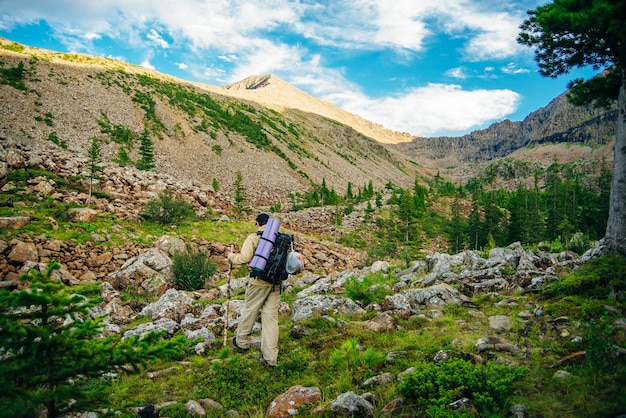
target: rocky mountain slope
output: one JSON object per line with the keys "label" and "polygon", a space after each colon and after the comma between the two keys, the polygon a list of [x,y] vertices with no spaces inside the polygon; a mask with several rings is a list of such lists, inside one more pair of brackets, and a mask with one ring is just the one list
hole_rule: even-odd
{"label": "rocky mountain slope", "polygon": [[[519,150],[549,144],[569,144],[574,143],[583,144],[597,148],[612,148],[612,141],[615,136],[617,109],[595,109],[589,106],[583,107],[575,107],[567,101],[566,92],[551,101],[546,107],[531,113],[521,123],[508,120],[494,124],[486,129],[476,131],[461,137],[418,138],[410,142],[396,144],[391,146],[411,158],[430,161],[434,165],[441,167],[477,163],[488,161],[509,156]],[[569,153],[566,147],[560,147],[556,154],[566,158]],[[599,154],[612,157],[611,153],[604,152]]]}
{"label": "rocky mountain slope", "polygon": [[[138,223],[147,203],[156,198],[165,189],[171,190],[176,197],[190,203],[201,219],[210,219],[218,224],[228,220],[233,213],[232,206],[222,193],[215,193],[210,186],[194,185],[193,181],[182,181],[171,176],[110,164],[104,168],[98,190],[105,192],[108,197],[102,198],[64,189],[63,184],[73,178],[80,178],[88,163],[86,159],[51,143],[39,142],[26,143],[4,139],[0,151],[0,178],[6,179],[11,172],[19,169],[36,170],[58,176],[56,181],[42,175],[29,180],[27,186],[10,180],[3,185],[4,192],[22,190],[19,194],[40,196],[40,200],[47,199],[83,207],[63,214],[48,216],[43,220],[49,230],[58,230],[60,221],[67,218],[78,225],[93,224],[100,217],[114,216],[118,224],[110,230],[93,231],[88,242],[79,244],[73,240],[52,239],[43,235],[35,237],[13,232],[26,225],[40,222],[27,201],[15,202],[20,216],[0,217],[0,227],[6,234],[5,239],[0,238],[0,281],[18,282],[19,275],[36,264],[54,260],[63,265],[63,278],[69,285],[91,280],[102,280],[121,268],[123,264],[153,245],[151,239],[147,244],[123,226],[127,222]],[[307,228],[285,216],[280,216],[283,230],[297,234],[297,248],[307,259],[307,272],[323,271],[328,273],[362,265],[362,256],[355,251],[330,242],[324,242],[308,234]],[[191,241],[184,243],[204,252],[222,273],[228,270],[226,259],[229,248],[226,244],[209,240],[201,233],[196,233]],[[107,242],[119,241],[120,245],[103,245]],[[171,234],[176,235],[176,228],[172,225]],[[238,246],[243,242],[244,234],[238,241]],[[318,231],[324,227],[323,222],[318,225]]]}
{"label": "rocky mountain slope", "polygon": [[[343,195],[349,182],[360,188],[371,180],[377,189],[389,182],[409,188],[420,170],[406,158],[347,125],[320,115],[296,109],[281,113],[254,102],[215,93],[219,89],[190,83],[117,61],[75,54],[63,54],[22,46],[3,40],[0,54],[5,80],[0,86],[0,95],[3,99],[3,111],[0,117],[0,138],[28,141],[52,140],[77,153],[85,154],[95,137],[99,139],[103,158],[107,161],[116,160],[123,148],[133,163],[140,159],[140,138],[145,132],[153,142],[155,171],[205,185],[219,184],[220,190],[232,196],[237,171],[241,172],[249,203],[259,206],[281,202],[286,205],[288,195],[311,190],[311,185],[324,183]],[[5,79],[13,71],[18,71],[21,64],[21,84],[13,85]]]}

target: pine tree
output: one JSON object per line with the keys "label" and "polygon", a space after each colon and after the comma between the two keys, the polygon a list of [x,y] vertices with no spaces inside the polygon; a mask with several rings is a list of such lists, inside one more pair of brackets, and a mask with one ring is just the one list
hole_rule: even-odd
{"label": "pine tree", "polygon": [[[0,406],[3,416],[22,417],[37,416],[45,409],[48,418],[54,418],[67,409],[71,399],[77,409],[89,405],[90,399],[84,379],[101,378],[104,373],[123,364],[136,371],[150,359],[163,358],[182,355],[183,338],[162,341],[159,334],[152,333],[145,336],[121,339],[119,335],[102,337],[103,317],[92,318],[89,310],[99,302],[97,298],[89,299],[81,295],[73,293],[60,280],[53,277],[53,273],[60,265],[51,261],[44,273],[32,270],[20,278],[26,287],[17,291],[0,290],[0,353]],[[102,393],[92,394],[102,401]]]}
{"label": "pine tree", "polygon": [[139,151],[141,157],[137,164],[138,169],[147,171],[151,170],[155,167],[154,158],[153,142],[152,141],[147,130],[144,130],[142,134],[140,139],[141,143]]}
{"label": "pine tree", "polygon": [[363,198],[366,199],[371,199],[374,195],[374,189],[372,180],[369,180],[368,184],[367,185],[364,189],[364,193]]}
{"label": "pine tree", "polygon": [[126,167],[130,161],[130,158],[128,154],[127,150],[125,146],[120,144],[118,150],[117,157],[116,161],[120,167]]}
{"label": "pine tree", "polygon": [[527,190],[519,183],[515,192],[509,200],[507,208],[510,214],[508,233],[508,242],[514,242],[518,241],[524,243],[528,243],[523,237],[523,232],[524,226],[528,219],[527,206]]}
{"label": "pine tree", "polygon": [[347,187],[345,198],[346,201],[352,201],[354,198],[353,190],[353,186],[351,182],[348,182]]}
{"label": "pine tree", "polygon": [[626,47],[626,30],[626,0],[555,0],[528,12],[529,18],[522,24],[518,42],[533,48],[540,72],[544,76],[553,78],[569,73],[572,69],[589,67],[599,71],[599,75],[588,80],[577,79],[569,83],[568,100],[576,105],[591,104],[598,107],[607,107],[617,102],[617,124],[614,152],[614,168],[611,186],[609,212],[606,230],[603,240],[606,248],[606,252],[626,255]]}
{"label": "pine tree", "polygon": [[400,195],[398,201],[398,207],[397,212],[401,227],[404,231],[404,235],[403,239],[406,244],[411,240],[412,236],[411,232],[412,230],[412,223],[416,216],[415,200],[411,193],[404,190],[400,190]]}
{"label": "pine tree", "polygon": [[240,213],[245,210],[245,203],[247,200],[245,187],[243,183],[243,176],[240,170],[237,170],[236,174],[236,178],[234,184],[234,193],[235,208],[234,206],[235,211]]}
{"label": "pine tree", "polygon": [[528,243],[538,243],[545,238],[546,224],[544,212],[542,209],[541,194],[539,183],[539,174],[537,171],[534,176],[534,187],[527,200],[527,205],[528,219],[526,233]]}
{"label": "pine tree", "polygon": [[88,151],[88,162],[87,160],[88,168],[89,180],[88,207],[91,203],[92,192],[93,184],[94,180],[98,178],[98,172],[102,171],[103,167],[98,164],[102,161],[102,159],[100,154],[101,150],[98,142],[98,138],[93,137],[91,146]]}
{"label": "pine tree", "polygon": [[424,186],[420,184],[415,179],[414,186],[414,201],[416,216],[421,217],[425,215],[426,209],[426,200],[428,196],[428,189]]}
{"label": "pine tree", "polygon": [[480,207],[478,203],[478,199],[474,195],[472,202],[472,210],[468,222],[468,234],[471,248],[472,246],[474,250],[480,249],[486,242],[486,238],[483,234],[484,227],[481,218],[481,212]]}
{"label": "pine tree", "polygon": [[463,232],[465,227],[463,219],[461,215],[459,198],[460,197],[456,196],[452,204],[452,219],[449,243],[452,253],[458,253],[462,250],[465,243],[465,237]]}
{"label": "pine tree", "polygon": [[497,245],[502,245],[504,240],[503,238],[505,235],[504,231],[503,218],[504,216],[499,206],[499,196],[497,196],[495,191],[490,191],[485,195],[486,201],[484,204],[484,223],[486,232]]}
{"label": "pine tree", "polygon": [[321,206],[324,206],[325,204],[325,200],[327,197],[329,193],[329,191],[327,187],[325,178],[322,179],[322,184],[320,190],[319,197],[320,203],[321,201]]}
{"label": "pine tree", "polygon": [[555,162],[547,170],[545,182],[545,192],[544,197],[546,202],[547,214],[547,234],[549,239],[552,240],[556,239],[557,235],[557,227],[561,222],[565,213],[563,205],[563,192],[564,190],[561,179],[558,172],[559,170],[559,164]]}

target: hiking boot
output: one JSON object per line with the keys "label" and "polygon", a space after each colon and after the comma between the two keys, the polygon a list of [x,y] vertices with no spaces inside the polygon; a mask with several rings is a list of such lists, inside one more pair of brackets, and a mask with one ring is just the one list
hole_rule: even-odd
{"label": "hiking boot", "polygon": [[240,350],[245,351],[249,349],[250,348],[246,348],[240,347],[237,343],[237,338],[235,337],[233,337],[232,344],[233,342],[233,346]]}

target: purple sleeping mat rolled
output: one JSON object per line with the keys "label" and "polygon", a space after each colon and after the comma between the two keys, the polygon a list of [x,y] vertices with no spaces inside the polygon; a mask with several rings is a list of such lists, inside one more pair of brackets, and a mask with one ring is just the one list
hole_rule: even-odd
{"label": "purple sleeping mat rolled", "polygon": [[250,264],[250,268],[263,270],[266,266],[269,255],[272,249],[281,224],[279,220],[273,218],[269,218],[266,227],[261,236],[261,239]]}

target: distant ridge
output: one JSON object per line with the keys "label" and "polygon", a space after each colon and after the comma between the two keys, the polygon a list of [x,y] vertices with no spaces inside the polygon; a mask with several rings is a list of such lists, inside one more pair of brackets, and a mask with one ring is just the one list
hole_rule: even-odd
{"label": "distant ridge", "polygon": [[242,80],[222,87],[202,86],[216,93],[232,97],[253,101],[261,104],[279,112],[283,112],[293,109],[322,116],[350,126],[357,131],[381,143],[394,144],[411,141],[415,138],[407,133],[398,132],[386,128],[379,124],[367,120],[344,110],[329,102],[315,98],[272,74],[259,76],[255,75]]}

